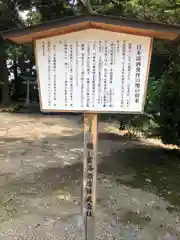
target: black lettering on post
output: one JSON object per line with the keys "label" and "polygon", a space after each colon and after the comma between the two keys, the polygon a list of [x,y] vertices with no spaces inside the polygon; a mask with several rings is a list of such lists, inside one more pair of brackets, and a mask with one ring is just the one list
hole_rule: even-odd
{"label": "black lettering on post", "polygon": [[93,190],[92,192],[93,182],[93,165],[92,163],[93,159],[91,155],[91,152],[93,148],[93,143],[87,143],[87,148],[88,152],[87,157],[87,178],[86,195],[86,214],[88,217],[92,217],[93,215],[92,204],[93,206],[92,201],[92,194]]}

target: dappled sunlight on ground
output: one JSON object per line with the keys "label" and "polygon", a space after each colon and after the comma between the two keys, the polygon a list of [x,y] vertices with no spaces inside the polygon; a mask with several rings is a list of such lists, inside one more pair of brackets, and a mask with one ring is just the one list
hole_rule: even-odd
{"label": "dappled sunlight on ground", "polygon": [[[50,134],[53,135],[70,136],[74,134],[77,134],[77,130],[82,131],[79,126],[74,123],[69,120],[69,126],[67,126],[67,122],[66,117],[62,118],[58,117],[52,117],[39,115],[35,115],[35,117],[23,115],[18,115],[12,114],[12,117],[8,120],[4,121],[1,125],[0,130],[0,138],[8,138],[32,140],[37,139],[44,138]],[[72,129],[71,124],[73,124],[73,128],[75,128],[75,131]],[[3,115],[7,115],[9,114],[5,114]]]}
{"label": "dappled sunlight on ground", "polygon": [[[2,123],[0,129],[0,239],[5,240],[20,239],[25,240],[74,239],[83,239],[83,227],[81,215],[82,158],[83,144],[83,116],[56,116],[0,114]],[[128,140],[118,129],[115,123],[99,123],[98,157],[97,206],[97,222],[96,227],[97,239],[160,240],[180,239],[180,189],[179,185],[180,175],[180,162],[178,151],[171,151],[157,144],[151,144],[147,140],[139,139]]]}

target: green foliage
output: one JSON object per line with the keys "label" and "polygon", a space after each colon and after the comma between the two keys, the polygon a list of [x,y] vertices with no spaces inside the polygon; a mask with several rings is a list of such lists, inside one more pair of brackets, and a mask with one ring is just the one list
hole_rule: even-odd
{"label": "green foliage", "polygon": [[[121,129],[127,128],[135,131],[145,131],[153,133],[161,137],[165,143],[172,143],[180,145],[180,95],[180,61],[178,45],[170,42],[160,41],[155,41],[152,59],[151,70],[148,86],[147,97],[145,108],[145,114],[140,116],[135,115],[116,116],[118,117]],[[88,4],[74,4],[78,1],[60,0],[0,0],[0,31],[26,25],[29,26],[38,23],[76,14],[89,12]],[[89,0],[93,11],[97,13],[110,15],[130,17],[149,20],[159,22],[178,24],[180,23],[180,0]],[[8,83],[7,74],[7,70],[3,60],[7,56],[11,64],[9,72],[14,73],[16,90],[17,96],[19,87],[19,74],[27,75],[29,71],[35,63],[32,45],[22,46],[18,46],[8,43],[5,46],[3,42],[0,50],[1,74],[1,81]],[[26,20],[21,18],[19,12],[24,10],[28,11]],[[8,90],[3,90],[4,96]],[[7,83],[2,86],[8,86]]]}
{"label": "green foliage", "polygon": [[163,78],[157,79],[154,78],[156,77],[149,77],[148,88],[148,90],[147,94],[145,110],[146,112],[156,114],[160,112],[160,93],[164,83],[164,79]]}
{"label": "green foliage", "polygon": [[180,79],[180,69],[179,65],[180,59],[180,54],[178,51],[176,55],[176,56],[170,67],[168,71],[162,75],[161,80],[163,82],[164,82],[162,89],[160,93],[160,115],[157,119],[157,123],[159,124],[159,133],[164,143],[169,143],[173,144],[180,145],[180,89],[179,85]]}
{"label": "green foliage", "polygon": [[19,9],[16,3],[16,1],[14,1],[0,0],[0,31],[10,29],[18,26],[19,27],[25,26],[24,25],[23,20],[21,18],[18,11],[19,11]]}
{"label": "green foliage", "polygon": [[35,7],[37,11],[40,14],[42,23],[44,21],[54,20],[58,18],[61,18],[66,16],[70,16],[74,15],[74,12],[69,2],[70,1],[62,0],[50,0],[52,1],[46,0],[35,0],[31,2],[31,7]]}

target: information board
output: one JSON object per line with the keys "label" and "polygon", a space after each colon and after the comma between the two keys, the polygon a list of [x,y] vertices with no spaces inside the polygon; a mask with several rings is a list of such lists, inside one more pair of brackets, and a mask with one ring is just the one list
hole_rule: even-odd
{"label": "information board", "polygon": [[143,110],[147,84],[151,43],[151,38],[147,37],[112,32],[94,29],[90,29],[82,31],[36,40],[36,60],[38,68],[38,75],[40,87],[40,97],[42,111],[52,111],[105,112],[142,112]]}

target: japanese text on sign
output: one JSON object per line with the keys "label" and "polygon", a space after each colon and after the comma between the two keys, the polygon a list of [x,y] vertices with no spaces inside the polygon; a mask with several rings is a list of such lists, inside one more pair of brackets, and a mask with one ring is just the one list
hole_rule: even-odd
{"label": "japanese text on sign", "polygon": [[147,82],[148,67],[151,39],[147,37],[135,36],[111,32],[110,34],[100,30],[90,29],[82,31],[40,40],[36,40],[37,52],[37,60],[39,72],[39,77],[41,96],[41,109],[48,110],[78,111],[111,112],[142,112],[143,108],[144,99]]}

